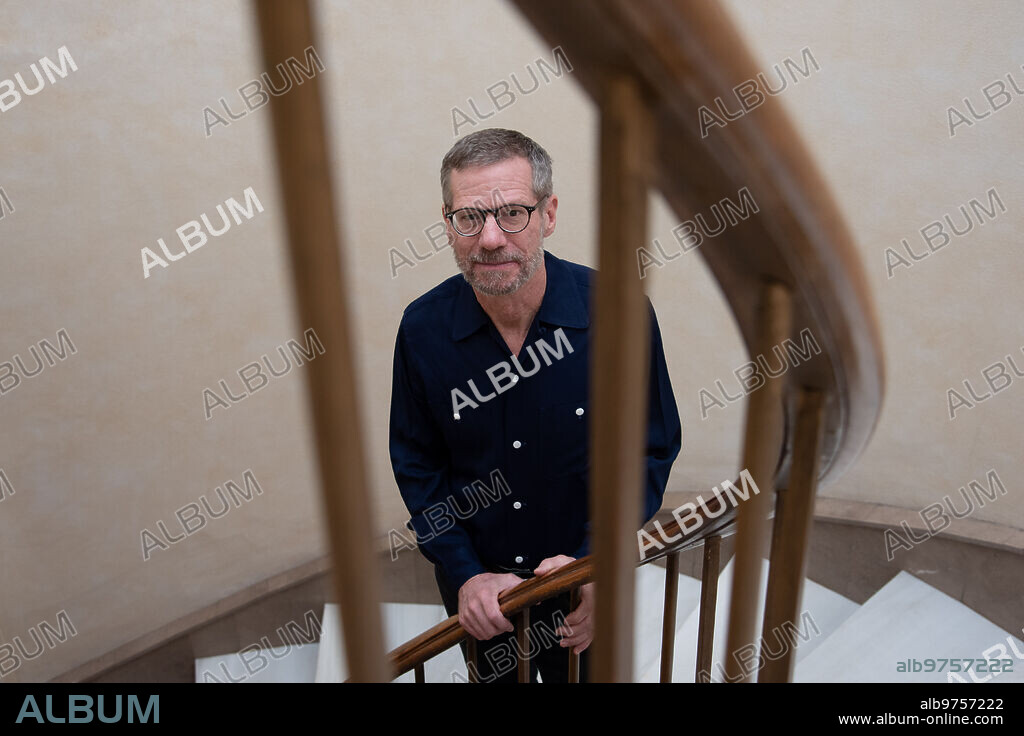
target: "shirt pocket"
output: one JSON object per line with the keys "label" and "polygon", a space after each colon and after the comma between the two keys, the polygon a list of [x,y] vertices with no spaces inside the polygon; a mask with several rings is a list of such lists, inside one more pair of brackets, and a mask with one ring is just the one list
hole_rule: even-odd
{"label": "shirt pocket", "polygon": [[583,400],[559,402],[543,407],[540,412],[541,427],[540,431],[541,445],[542,471],[547,478],[555,478],[586,472],[589,466],[589,416],[587,402]]}

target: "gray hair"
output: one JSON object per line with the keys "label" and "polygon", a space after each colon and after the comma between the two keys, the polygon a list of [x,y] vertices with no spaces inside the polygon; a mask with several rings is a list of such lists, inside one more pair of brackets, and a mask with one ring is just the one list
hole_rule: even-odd
{"label": "gray hair", "polygon": [[496,128],[491,128],[474,132],[457,141],[444,157],[440,171],[443,202],[446,209],[450,209],[452,205],[450,178],[451,171],[494,164],[515,157],[523,157],[530,163],[532,174],[532,187],[534,196],[539,200],[553,193],[551,157],[539,144],[518,131]]}

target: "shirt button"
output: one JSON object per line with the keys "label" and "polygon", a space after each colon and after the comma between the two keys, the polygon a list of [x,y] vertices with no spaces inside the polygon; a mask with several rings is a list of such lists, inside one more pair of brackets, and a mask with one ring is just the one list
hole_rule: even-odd
{"label": "shirt button", "polygon": [[516,374],[513,374],[511,381],[514,383],[518,382],[519,378],[520,377]]}
{"label": "shirt button", "polygon": [[577,416],[581,416],[584,414],[584,410],[581,406],[580,408],[577,408],[575,412]]}
{"label": "shirt button", "polygon": [[525,559],[521,556],[516,556],[514,560],[517,564],[521,564],[524,560]]}
{"label": "shirt button", "polygon": [[512,443],[512,444],[515,449],[519,449],[522,445],[523,444],[519,441],[517,440]]}
{"label": "shirt button", "polygon": [[521,502],[517,501],[513,503],[513,508],[517,510],[521,508],[522,506]]}
{"label": "shirt button", "polygon": [[457,413],[453,414],[454,420],[458,421],[460,419],[460,415]]}

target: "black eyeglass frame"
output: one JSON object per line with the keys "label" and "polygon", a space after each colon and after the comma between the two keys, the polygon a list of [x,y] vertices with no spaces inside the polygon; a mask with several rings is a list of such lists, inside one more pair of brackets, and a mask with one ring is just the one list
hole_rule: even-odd
{"label": "black eyeglass frame", "polygon": [[[486,223],[487,214],[492,214],[499,229],[509,234],[520,233],[528,227],[532,219],[532,213],[539,208],[542,202],[551,195],[547,195],[539,200],[534,206],[512,203],[504,204],[497,208],[491,209],[472,207],[463,207],[446,214],[445,217],[456,233],[463,237],[473,237],[481,233]],[[499,210],[506,207],[519,207],[527,211],[528,215],[527,221],[522,228],[515,230],[509,230],[503,227],[497,215]],[[467,210],[472,210],[482,214],[480,229],[470,234],[461,232],[454,224],[453,217],[458,213]]]}

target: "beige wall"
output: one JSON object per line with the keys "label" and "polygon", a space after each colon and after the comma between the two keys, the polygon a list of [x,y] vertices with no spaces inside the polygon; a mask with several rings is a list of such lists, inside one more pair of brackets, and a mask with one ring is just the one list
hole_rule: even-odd
{"label": "beige wall", "polygon": [[[248,3],[8,2],[0,30],[0,80],[67,46],[79,69],[0,115],[0,184],[16,208],[0,222],[0,362],[18,353],[32,365],[28,348],[66,328],[78,352],[0,396],[0,466],[16,492],[0,502],[0,645],[18,636],[33,650],[29,630],[65,609],[78,634],[3,679],[49,678],[218,599],[325,553],[302,368],[275,380],[246,400],[205,420],[201,392],[224,378],[238,392],[237,370],[304,332],[294,315],[285,255],[282,212],[269,149],[269,111],[263,107],[205,137],[202,111],[223,96],[238,111],[238,88],[262,72]],[[859,245],[883,321],[889,391],[878,432],[861,462],[823,494],[918,509],[995,467],[1011,493],[976,512],[977,519],[1024,527],[1024,506],[1016,486],[1024,392],[1019,381],[986,403],[948,420],[945,391],[1024,344],[1015,316],[1021,314],[1019,231],[1024,180],[1017,142],[1024,98],[950,139],[945,110],[1007,72],[1024,81],[1020,5],[992,2],[965,18],[960,3],[748,3],[730,2],[764,69],[809,46],[822,69],[771,102],[788,106],[840,202]],[[447,249],[391,278],[388,251],[411,240],[419,253],[432,252],[423,231],[439,219],[439,159],[454,141],[451,109],[494,111],[485,90],[514,73],[526,87],[540,57],[552,66],[552,51],[503,2],[320,2],[322,78],[328,98],[363,389],[363,417],[379,533],[407,518],[387,461],[387,421],[394,333],[405,304],[456,271]],[[746,360],[741,341],[716,286],[694,251],[649,274],[684,429],[684,447],[669,484],[674,491],[707,488],[736,472],[743,402],[701,417],[697,394]],[[595,110],[565,73],[497,113],[460,134],[491,125],[523,129],[554,156],[560,220],[548,246],[560,256],[594,265]],[[1009,212],[887,280],[883,252],[995,185]],[[266,210],[144,280],[139,250],[161,238],[176,250],[175,229],[251,186]],[[175,510],[205,495],[217,507],[215,488],[251,469],[264,493],[144,562],[139,534],[162,520],[176,531]],[[675,219],[654,196],[649,232],[669,244]]]}
{"label": "beige wall", "polygon": [[[807,46],[814,54],[822,70],[786,91],[783,96],[845,215],[859,246],[880,316],[887,364],[885,407],[873,441],[859,463],[824,494],[919,509],[950,494],[957,508],[966,507],[957,489],[995,469],[1009,493],[975,511],[973,518],[1024,528],[1024,500],[1017,479],[1022,471],[1020,418],[1024,413],[1024,379],[1016,378],[1008,388],[972,409],[959,408],[950,421],[946,390],[964,391],[965,377],[977,391],[988,390],[980,371],[1011,353],[1024,369],[1024,337],[1018,316],[1024,311],[1020,234],[1024,216],[1024,159],[1019,146],[1024,97],[1013,94],[1012,103],[971,126],[957,125],[951,138],[946,108],[954,105],[966,113],[965,96],[982,116],[989,110],[981,88],[1011,72],[1020,90],[1024,88],[1024,5],[1009,1],[966,5],[954,2],[852,2],[751,4],[733,0],[729,6],[765,68]],[[904,237],[916,254],[928,252],[919,230],[948,213],[959,229],[965,227],[958,207],[976,197],[985,205],[994,186],[1007,210],[909,268],[899,267],[887,278],[885,248],[898,249]]]}

